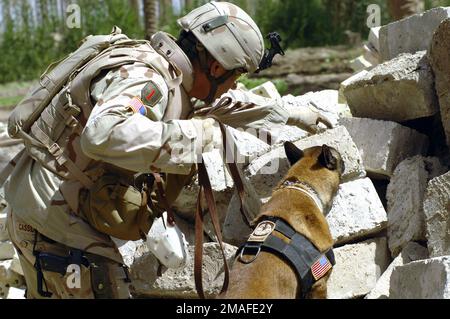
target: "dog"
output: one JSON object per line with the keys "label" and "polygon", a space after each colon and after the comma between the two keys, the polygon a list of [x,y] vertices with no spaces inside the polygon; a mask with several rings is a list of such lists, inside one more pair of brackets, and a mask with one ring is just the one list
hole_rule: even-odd
{"label": "dog", "polygon": [[[303,151],[296,147],[293,143],[287,142],[284,146],[286,154],[291,166],[287,174],[274,190],[271,199],[261,208],[261,212],[255,220],[255,224],[260,223],[251,236],[249,242],[252,237],[265,236],[272,230],[272,235],[281,239],[287,244],[288,238],[277,231],[273,231],[273,224],[269,220],[280,219],[316,247],[318,255],[332,249],[334,242],[325,215],[329,208],[341,182],[344,164],[340,154],[334,149],[326,145],[309,148]],[[304,289],[295,268],[287,260],[272,252],[263,249],[251,258],[250,262],[245,258],[241,247],[241,255],[235,259],[230,275],[230,283],[227,293],[221,297],[228,299],[284,299],[305,298],[318,299],[327,297],[327,288],[326,283],[331,273],[331,269],[315,282],[311,282],[311,287],[305,294],[301,293]]]}

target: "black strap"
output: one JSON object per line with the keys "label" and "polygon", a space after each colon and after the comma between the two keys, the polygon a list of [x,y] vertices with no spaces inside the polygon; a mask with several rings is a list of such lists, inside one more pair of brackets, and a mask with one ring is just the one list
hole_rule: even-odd
{"label": "black strap", "polygon": [[[295,270],[299,280],[301,281],[301,294],[304,298],[310,290],[315,281],[311,271],[312,266],[323,254],[304,236],[298,233],[288,224],[281,219],[276,219],[276,225],[275,230],[279,232],[291,240],[288,244],[280,238],[270,234],[263,243],[248,242],[239,249],[239,253],[243,249],[247,252],[255,252],[257,255],[261,249],[262,250],[274,253],[287,260]],[[335,263],[334,252],[330,249],[325,254],[325,255],[333,266]]]}

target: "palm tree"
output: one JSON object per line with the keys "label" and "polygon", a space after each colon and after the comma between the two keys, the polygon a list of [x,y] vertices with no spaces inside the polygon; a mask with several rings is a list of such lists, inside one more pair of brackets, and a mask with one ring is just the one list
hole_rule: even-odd
{"label": "palm tree", "polygon": [[156,11],[157,7],[157,1],[155,0],[144,0],[144,11],[145,31],[146,39],[148,39],[149,40],[152,35],[157,32],[157,15]]}

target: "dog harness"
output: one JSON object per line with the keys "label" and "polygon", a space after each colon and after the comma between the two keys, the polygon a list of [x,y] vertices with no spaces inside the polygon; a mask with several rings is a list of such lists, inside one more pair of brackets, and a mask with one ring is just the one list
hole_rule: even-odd
{"label": "dog harness", "polygon": [[[301,295],[303,299],[311,289],[313,284],[325,275],[335,264],[335,258],[332,248],[323,254],[317,249],[309,239],[297,232],[286,222],[280,218],[267,216],[263,221],[259,223],[245,244],[241,246],[237,253],[239,256],[239,260],[245,264],[249,264],[255,261],[261,251],[265,251],[273,253],[288,261],[295,271],[301,283]],[[280,187],[285,188],[292,188],[297,185],[299,190],[306,186],[291,182],[286,182]],[[289,239],[288,243],[273,234],[275,230]]]}

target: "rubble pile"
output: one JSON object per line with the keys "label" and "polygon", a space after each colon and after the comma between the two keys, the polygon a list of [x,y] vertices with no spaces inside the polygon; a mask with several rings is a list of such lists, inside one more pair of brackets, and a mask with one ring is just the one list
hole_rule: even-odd
{"label": "rubble pile", "polygon": [[[446,47],[450,40],[450,8],[437,8],[421,14],[371,30],[365,55],[359,59],[359,67],[365,69],[342,82],[340,90],[310,92],[301,96],[282,96],[286,108],[313,107],[331,120],[335,127],[312,135],[297,128],[287,126],[276,135],[273,145],[268,145],[249,133],[231,130],[239,153],[245,160],[239,164],[247,191],[245,204],[252,217],[257,216],[260,207],[270,198],[272,190],[289,169],[288,161],[284,153],[283,142],[292,140],[300,149],[325,144],[338,149],[345,163],[344,178],[330,210],[326,215],[335,243],[336,264],[328,283],[328,298],[344,299],[355,298],[450,298],[450,180],[448,147],[450,143],[450,101],[448,97],[450,66],[450,51]],[[132,291],[135,297],[167,298],[196,298],[193,270],[194,215],[199,183],[195,180],[185,188],[175,204],[178,225],[185,234],[190,247],[190,261],[183,269],[161,269],[155,257],[150,254],[142,241],[130,242],[116,241],[132,276]],[[219,152],[214,151],[203,155],[215,194],[224,237],[227,258],[232,263],[238,246],[246,240],[251,231],[245,224],[239,211],[239,201],[234,189],[233,181]],[[214,296],[220,292],[223,278],[222,257],[210,223],[206,221],[204,228],[204,287],[207,295]],[[8,276],[16,275],[13,265],[14,251],[1,246],[7,242],[4,236],[0,241],[0,259],[9,259],[0,264],[0,295]],[[270,82],[251,91],[267,97],[279,97],[279,93]],[[10,272],[1,272],[9,264]],[[429,127],[429,123],[436,123],[435,127]]]}

